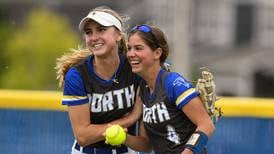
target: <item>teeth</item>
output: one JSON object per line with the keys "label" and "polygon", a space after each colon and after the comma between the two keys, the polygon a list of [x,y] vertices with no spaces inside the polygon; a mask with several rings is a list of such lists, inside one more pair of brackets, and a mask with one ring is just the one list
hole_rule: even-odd
{"label": "teeth", "polygon": [[130,64],[139,64],[140,62],[136,60],[134,60],[130,62],[132,63]]}
{"label": "teeth", "polygon": [[93,48],[96,49],[100,48],[103,44],[97,44],[93,45]]}

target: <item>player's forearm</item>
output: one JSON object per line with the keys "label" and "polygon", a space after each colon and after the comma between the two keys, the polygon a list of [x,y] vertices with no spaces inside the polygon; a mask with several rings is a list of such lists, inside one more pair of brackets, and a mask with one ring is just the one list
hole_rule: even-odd
{"label": "player's forearm", "polygon": [[116,120],[110,122],[110,124],[115,125],[113,124],[117,124],[123,127],[123,128],[127,128],[131,126],[137,122],[138,118],[128,115],[131,113],[127,114],[127,115]]}
{"label": "player's forearm", "polygon": [[203,121],[203,123],[197,126],[196,131],[201,131],[205,133],[208,137],[211,137],[215,130],[215,129],[214,125],[210,119],[206,120],[208,121]]}
{"label": "player's forearm", "polygon": [[107,124],[101,124],[99,125],[95,124],[91,124],[85,127],[82,127],[78,128],[74,131],[74,135],[77,141],[77,143],[84,147],[85,146],[101,141],[105,140],[104,139],[103,132],[104,134],[105,130],[108,126]]}
{"label": "player's forearm", "polygon": [[125,142],[123,143],[127,146],[133,149],[134,150],[144,152],[150,152],[152,151],[152,147],[149,141],[145,138],[141,136],[135,136],[128,134],[127,133],[127,137]]}
{"label": "player's forearm", "polygon": [[106,138],[103,135],[103,134],[108,126],[109,128],[109,125],[117,124],[123,127],[123,128],[127,128],[136,123],[137,120],[138,119],[128,115],[121,118],[110,122],[111,123],[99,124],[91,124],[87,126],[83,126],[79,128],[75,131],[74,132],[75,137],[78,143],[82,146],[84,146],[88,145],[101,141],[102,141]]}
{"label": "player's forearm", "polygon": [[137,98],[136,102],[135,102],[133,110],[129,113],[123,117],[119,119],[112,121],[111,124],[118,124],[124,128],[127,128],[131,126],[137,122],[140,118],[142,114],[142,102]]}

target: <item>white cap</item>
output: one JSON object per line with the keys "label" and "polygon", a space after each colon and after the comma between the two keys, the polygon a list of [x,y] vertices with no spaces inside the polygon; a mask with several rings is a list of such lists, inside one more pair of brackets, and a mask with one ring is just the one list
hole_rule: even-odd
{"label": "white cap", "polygon": [[87,21],[91,19],[104,26],[114,26],[121,31],[122,31],[122,25],[119,19],[112,15],[108,13],[101,11],[94,11],[90,12],[87,16],[82,19],[79,25],[79,28],[82,32],[84,29],[84,27]]}

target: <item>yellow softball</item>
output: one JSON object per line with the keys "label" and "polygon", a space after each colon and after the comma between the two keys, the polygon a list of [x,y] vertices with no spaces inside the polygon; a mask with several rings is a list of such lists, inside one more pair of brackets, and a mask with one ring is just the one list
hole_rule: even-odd
{"label": "yellow softball", "polygon": [[119,125],[113,125],[111,126],[106,129],[105,136],[106,143],[111,145],[114,146],[118,146],[122,144],[125,140],[126,138],[126,134],[123,128]]}

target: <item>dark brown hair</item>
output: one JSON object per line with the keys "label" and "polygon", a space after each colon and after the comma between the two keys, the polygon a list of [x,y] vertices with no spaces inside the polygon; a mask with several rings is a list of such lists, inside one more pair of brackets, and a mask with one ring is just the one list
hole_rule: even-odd
{"label": "dark brown hair", "polygon": [[130,31],[128,35],[128,40],[133,34],[137,34],[152,50],[156,50],[157,48],[161,48],[162,50],[162,54],[160,58],[160,64],[162,65],[166,60],[168,56],[169,52],[169,48],[166,36],[165,35],[161,29],[155,26],[145,24],[147,25],[144,25],[150,27],[151,31],[149,32],[143,32],[137,29],[133,30]]}

